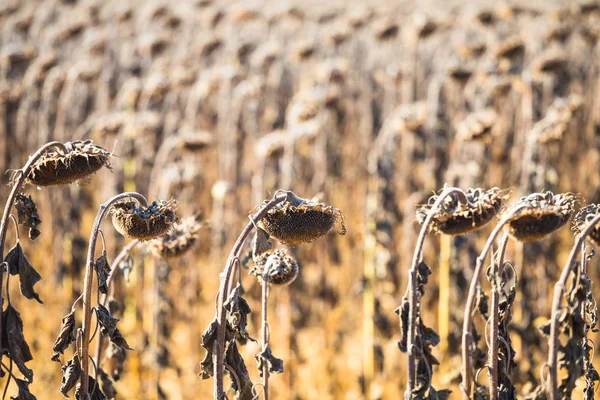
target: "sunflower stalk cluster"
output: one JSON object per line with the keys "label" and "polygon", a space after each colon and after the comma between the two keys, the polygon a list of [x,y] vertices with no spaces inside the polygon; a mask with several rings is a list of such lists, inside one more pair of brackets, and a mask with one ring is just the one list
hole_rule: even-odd
{"label": "sunflower stalk cluster", "polygon": [[[44,186],[51,186],[91,180],[92,175],[104,167],[110,168],[110,161],[112,154],[88,140],[63,143],[57,142],[49,142],[36,151],[29,159],[23,168],[12,171],[9,183],[12,187],[5,207],[0,226],[0,258],[3,262],[0,267],[0,288],[3,287],[4,272],[7,272],[6,288],[8,306],[4,310],[4,299],[0,289],[0,309],[2,313],[0,320],[0,353],[9,357],[10,368],[1,363],[0,376],[8,375],[4,392],[5,394],[12,379],[16,382],[19,393],[11,398],[36,398],[29,390],[29,385],[33,382],[34,372],[26,364],[34,359],[31,350],[25,339],[23,323],[20,314],[11,302],[9,289],[10,277],[18,275],[22,295],[28,299],[34,299],[39,303],[43,303],[34,286],[43,279],[28,260],[21,245],[18,229],[18,223],[28,229],[28,235],[31,240],[37,239],[41,233],[39,227],[41,220],[33,197],[20,191],[25,184]],[[16,234],[16,243],[4,259],[4,251],[9,219],[14,222]],[[63,321],[64,326],[74,326],[74,319],[70,317]],[[12,369],[13,363],[24,378],[15,377]],[[13,205],[17,211],[18,221],[11,213]],[[59,348],[70,339],[64,338],[58,346]]]}
{"label": "sunflower stalk cluster", "polygon": [[431,347],[439,344],[439,336],[433,329],[426,327],[421,320],[420,306],[425,286],[431,271],[421,256],[425,235],[429,232],[453,235],[465,234],[484,226],[503,209],[504,203],[510,192],[495,188],[487,190],[479,189],[469,189],[465,192],[456,188],[446,187],[438,194],[434,194],[425,205],[418,208],[416,212],[416,219],[422,226],[413,259],[413,264],[409,272],[409,286],[400,306],[396,312],[400,317],[402,336],[399,346],[400,350],[408,354],[408,384],[404,399],[449,397],[450,391],[438,391],[431,387],[431,381],[433,374],[432,366],[440,363],[431,354]]}
{"label": "sunflower stalk cluster", "polygon": [[[114,398],[115,392],[110,375],[114,379],[119,378],[125,351],[132,350],[117,326],[119,319],[113,316],[114,306],[112,311],[100,302],[95,306],[91,306],[94,275],[98,281],[98,291],[106,295],[108,291],[108,280],[112,270],[106,254],[106,247],[100,225],[106,213],[113,212],[113,227],[124,236],[140,240],[149,240],[166,234],[177,219],[175,212],[176,201],[172,200],[167,202],[157,201],[149,206],[144,196],[133,191],[116,195],[100,206],[91,233],[87,258],[83,295],[73,304],[69,314],[63,318],[61,329],[54,346],[52,360],[60,362],[60,356],[73,342],[75,346],[72,358],[62,367],[63,375],[60,391],[66,397],[73,388],[77,400],[89,398],[96,399]],[[109,363],[110,369],[108,373],[93,361],[93,371],[90,371],[90,359],[89,346],[93,337],[91,319],[93,312],[96,317],[96,325],[93,332],[99,331],[100,338],[104,337],[109,339],[111,343],[109,359],[113,359],[117,364]],[[76,330],[74,312],[80,299],[83,304],[83,321],[82,328]],[[103,249],[100,257],[94,261],[97,236],[102,238]]]}
{"label": "sunflower stalk cluster", "polygon": [[[574,392],[578,378],[584,377],[585,383],[583,394],[586,400],[595,398],[596,389],[600,376],[592,362],[594,347],[587,334],[598,331],[598,317],[597,304],[592,292],[592,281],[587,274],[587,265],[595,254],[595,249],[586,245],[586,238],[595,245],[600,245],[599,205],[591,204],[582,208],[574,217],[572,229],[576,235],[576,241],[566,265],[556,286],[551,320],[539,328],[542,334],[548,338],[549,348],[548,365],[550,374],[549,379],[536,389],[530,399],[540,399],[570,398]],[[566,374],[559,384],[557,369],[565,370]],[[580,260],[576,262],[575,257],[580,246]],[[561,343],[559,335],[567,339]],[[560,308],[563,299],[566,304]]]}
{"label": "sunflower stalk cluster", "polygon": [[[202,379],[214,378],[215,386],[214,399],[221,400],[224,395],[223,373],[227,372],[231,379],[231,386],[238,399],[253,399],[262,394],[266,400],[269,396],[269,375],[283,372],[283,360],[274,356],[269,346],[271,332],[267,320],[269,286],[285,286],[293,282],[299,274],[300,269],[296,260],[288,254],[285,249],[272,249],[271,238],[276,239],[281,243],[295,245],[303,243],[310,243],[329,233],[340,219],[342,228],[340,233],[346,233],[341,211],[331,206],[297,197],[294,193],[278,191],[271,200],[265,201],[256,208],[246,228],[242,231],[231,252],[221,279],[221,285],[217,299],[217,314],[202,335],[202,347],[206,349],[206,355],[200,366]],[[245,344],[248,340],[255,341],[247,331],[247,321],[252,309],[242,295],[243,291],[241,281],[241,257],[244,243],[254,228],[256,229],[252,246],[252,263],[250,274],[256,277],[262,285],[261,352],[255,356],[261,379],[261,383],[252,383],[245,363],[237,346]]]}

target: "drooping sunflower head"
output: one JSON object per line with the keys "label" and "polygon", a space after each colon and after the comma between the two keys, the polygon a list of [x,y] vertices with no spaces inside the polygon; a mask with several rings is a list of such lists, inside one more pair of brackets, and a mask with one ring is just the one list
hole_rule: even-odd
{"label": "drooping sunflower head", "polygon": [[197,240],[197,232],[201,229],[202,225],[201,221],[202,219],[201,215],[186,218],[178,222],[174,223],[172,229],[158,238],[153,240],[150,244],[151,249],[154,255],[168,259],[176,258],[180,257],[189,251],[193,247]]}
{"label": "drooping sunflower head", "polygon": [[[434,232],[452,235],[461,235],[478,229],[482,227],[492,220],[503,208],[506,200],[510,197],[510,191],[496,187],[486,190],[479,188],[470,188],[465,191],[468,203],[461,201],[457,195],[451,195],[446,198],[439,209],[435,210],[432,219],[431,228]],[[428,204],[420,206],[416,212],[416,219],[418,223],[423,224],[439,195],[435,194],[428,199]]]}
{"label": "drooping sunflower head", "polygon": [[302,199],[292,194],[289,200],[284,201],[268,211],[267,215],[261,219],[259,224],[270,236],[285,244],[294,245],[313,242],[331,231],[339,219],[342,226],[341,234],[345,234],[345,228],[343,216],[340,210],[331,206],[309,200]]}
{"label": "drooping sunflower head", "polygon": [[111,209],[113,225],[118,232],[127,237],[144,241],[150,240],[158,237],[170,231],[177,220],[175,212],[177,203],[174,199],[167,201],[155,201],[147,207],[142,207],[133,201],[127,201],[115,204]]}
{"label": "drooping sunflower head", "polygon": [[27,182],[39,186],[47,186],[65,184],[84,181],[89,178],[95,173],[103,167],[111,168],[110,160],[113,154],[96,145],[90,140],[82,141],[79,140],[71,142],[64,143],[67,150],[66,154],[59,150],[52,150],[47,152],[43,155],[33,165],[27,177]]}
{"label": "drooping sunflower head", "polygon": [[553,232],[566,224],[573,215],[575,211],[575,207],[579,200],[579,196],[570,192],[554,195],[552,192],[548,191],[544,193],[534,193],[521,198],[519,202],[523,207],[514,213],[507,224],[507,231],[514,238],[523,242],[528,242],[538,240]]}
{"label": "drooping sunflower head", "polygon": [[299,267],[297,261],[292,257],[283,249],[269,250],[262,253],[254,259],[254,264],[250,269],[250,274],[263,279],[268,283],[275,286],[283,286],[291,284],[299,275]]}

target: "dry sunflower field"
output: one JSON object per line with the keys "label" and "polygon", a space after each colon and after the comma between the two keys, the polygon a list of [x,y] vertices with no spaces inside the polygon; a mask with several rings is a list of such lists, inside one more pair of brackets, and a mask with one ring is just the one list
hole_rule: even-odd
{"label": "dry sunflower field", "polygon": [[600,399],[600,357],[595,357],[595,343],[600,343],[596,297],[600,289],[600,155],[600,2],[595,0],[547,1],[308,1],[0,0],[0,166],[1,174],[0,271],[0,390],[3,399],[336,399]]}

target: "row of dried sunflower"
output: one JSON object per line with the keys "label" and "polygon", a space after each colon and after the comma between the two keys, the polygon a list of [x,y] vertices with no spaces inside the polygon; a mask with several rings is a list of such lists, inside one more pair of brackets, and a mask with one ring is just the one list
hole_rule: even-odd
{"label": "row of dried sunflower", "polygon": [[[510,378],[516,365],[509,331],[512,305],[516,296],[517,273],[510,262],[503,259],[510,238],[523,243],[539,240],[562,227],[573,217],[573,229],[578,235],[571,256],[557,286],[551,320],[542,332],[549,336],[548,376],[529,397],[535,399],[548,398],[557,399],[559,395],[570,397],[578,377],[586,375],[586,398],[593,398],[599,376],[593,367],[586,333],[595,327],[597,318],[596,306],[591,291],[591,281],[587,278],[585,265],[590,257],[585,251],[586,236],[593,244],[600,245],[600,207],[592,203],[575,213],[581,197],[572,193],[555,194],[551,192],[535,193],[522,197],[512,207],[505,207],[511,191],[496,188],[460,190],[456,188],[445,187],[439,194],[434,194],[425,205],[419,206],[415,218],[423,226],[409,275],[409,287],[398,311],[402,334],[400,349],[408,354],[408,377],[407,398],[447,398],[449,391],[436,391],[431,385],[434,365],[440,364],[431,353],[431,346],[438,345],[440,338],[432,329],[424,325],[420,312],[421,299],[431,271],[422,259],[423,242],[427,232],[451,235],[461,235],[482,228],[496,216],[500,220],[489,237],[475,267],[464,313],[462,345],[462,389],[464,398],[515,398],[515,389]],[[492,288],[490,309],[488,305],[488,298],[482,290],[478,279],[491,247],[503,231],[503,239],[486,272]],[[486,321],[485,336],[488,347],[488,357],[476,346],[481,337],[472,321],[475,314],[481,314]],[[566,282],[571,273],[578,283],[571,287],[579,287],[580,301],[574,301],[574,288],[569,291],[569,308],[560,308]],[[571,349],[561,346],[558,338],[559,328],[549,328],[560,324],[560,331],[571,338],[568,342]],[[586,355],[586,362],[582,364],[570,355],[574,348]],[[478,379],[481,371],[488,369],[488,388],[479,384]],[[560,367],[568,371],[568,376],[558,387],[557,372]],[[574,254],[583,245],[582,261],[577,265]],[[475,376],[472,371],[473,365],[480,369]],[[558,363],[556,355],[560,352],[563,358]],[[574,326],[578,326],[578,334],[574,335]],[[557,314],[563,310],[559,323]]]}

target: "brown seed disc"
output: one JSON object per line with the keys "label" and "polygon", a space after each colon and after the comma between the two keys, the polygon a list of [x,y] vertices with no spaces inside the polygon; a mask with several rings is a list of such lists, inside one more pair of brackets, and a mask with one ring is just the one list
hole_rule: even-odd
{"label": "brown seed disc", "polygon": [[181,257],[193,247],[197,240],[197,233],[201,226],[196,217],[189,217],[182,221],[174,224],[172,229],[164,235],[152,241],[150,245],[152,251],[155,256],[170,259]]}
{"label": "brown seed disc", "polygon": [[[578,234],[579,234],[585,229],[587,225],[600,211],[600,205],[596,204],[590,204],[580,210],[576,215],[573,220],[573,225],[572,230]],[[589,232],[587,237],[597,246],[600,246],[600,224],[598,224]]]}
{"label": "brown seed disc", "polygon": [[521,199],[520,203],[527,206],[516,212],[507,224],[507,231],[514,238],[522,242],[529,242],[541,239],[566,224],[574,213],[574,209],[575,205],[579,200],[578,196],[571,193],[567,193],[554,195],[550,192],[544,193],[535,193]]}
{"label": "brown seed disc", "polygon": [[541,239],[561,227],[568,221],[568,217],[566,218],[559,213],[551,212],[534,212],[530,214],[525,214],[514,220],[509,222],[508,225],[509,234],[516,239],[523,242],[535,241]]}
{"label": "brown seed disc", "polygon": [[27,178],[27,182],[39,186],[45,186],[65,184],[69,184],[86,179],[105,166],[110,169],[110,159],[112,155],[101,147],[94,145],[90,139],[86,141],[76,141],[64,144],[68,150],[67,154],[62,154],[57,151],[50,151],[43,155],[33,166]]}
{"label": "brown seed disc", "polygon": [[263,253],[257,257],[249,272],[256,277],[265,277],[265,271],[266,273],[266,278],[271,285],[278,286],[290,285],[299,275],[299,267],[297,261],[292,257],[283,249],[279,249],[274,251],[270,250]]}
{"label": "brown seed disc", "polygon": [[118,232],[127,237],[144,241],[156,238],[166,233],[172,228],[173,224],[177,219],[175,212],[176,203],[173,199],[169,201],[155,201],[148,208],[138,207],[136,202],[131,201],[115,204],[111,209],[113,225]]}
{"label": "brown seed disc", "polygon": [[330,206],[305,202],[297,206],[292,205],[286,202],[286,203],[269,211],[265,217],[260,222],[261,227],[272,237],[285,244],[294,245],[312,242],[331,231],[335,225],[339,211]]}
{"label": "brown seed disc", "polygon": [[[458,201],[458,197],[449,196],[440,209],[434,214],[431,227],[434,232],[452,235],[458,235],[465,234],[478,229],[482,227],[492,220],[502,209],[506,200],[510,195],[510,191],[494,188],[488,190],[468,188],[465,194],[471,205],[464,204]],[[429,204],[422,206],[416,211],[416,218],[418,222],[422,224],[425,220],[431,208],[430,204],[433,204],[437,198],[436,194],[429,199]]]}

